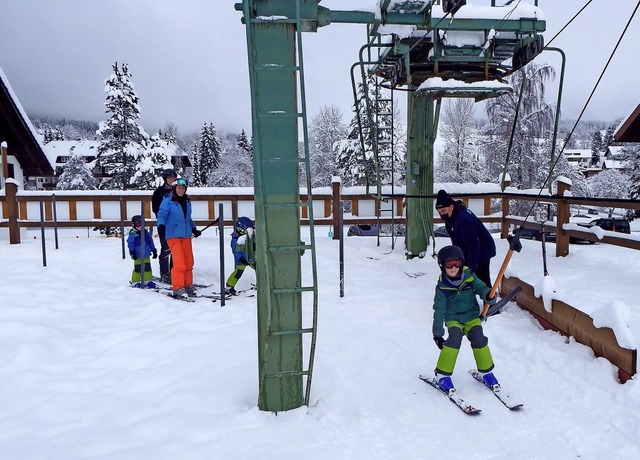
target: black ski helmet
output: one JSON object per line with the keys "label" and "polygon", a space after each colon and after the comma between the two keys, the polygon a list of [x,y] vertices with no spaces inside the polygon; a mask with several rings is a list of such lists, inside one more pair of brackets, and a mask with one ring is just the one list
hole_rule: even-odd
{"label": "black ski helmet", "polygon": [[137,225],[142,223],[142,219],[141,215],[136,215],[132,217],[131,222],[132,227],[134,227],[134,229]]}
{"label": "black ski helmet", "polygon": [[166,169],[162,171],[162,177],[165,182],[166,182],[169,177],[177,178],[177,174],[175,170],[173,169]]}
{"label": "black ski helmet", "polygon": [[438,253],[438,263],[442,271],[444,271],[444,262],[448,260],[455,259],[461,259],[463,266],[465,262],[464,254],[460,247],[453,245],[442,247]]}

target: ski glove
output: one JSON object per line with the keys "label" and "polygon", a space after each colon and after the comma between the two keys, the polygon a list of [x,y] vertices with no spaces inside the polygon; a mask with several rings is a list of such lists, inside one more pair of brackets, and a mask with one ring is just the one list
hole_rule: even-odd
{"label": "ski glove", "polygon": [[433,339],[439,349],[442,350],[443,346],[445,341],[443,337],[434,336]]}
{"label": "ski glove", "polygon": [[157,259],[158,255],[157,251],[155,248],[152,252],[152,255],[153,259]]}
{"label": "ski glove", "polygon": [[192,228],[192,233],[194,237],[194,238],[198,238],[201,234],[202,232],[196,228],[194,228],[196,227]]}
{"label": "ski glove", "polygon": [[166,234],[166,229],[165,225],[159,225],[157,228],[159,237],[164,238],[165,238]]}
{"label": "ski glove", "polygon": [[135,253],[134,251],[130,251],[129,253],[131,258],[134,260],[136,259]]}

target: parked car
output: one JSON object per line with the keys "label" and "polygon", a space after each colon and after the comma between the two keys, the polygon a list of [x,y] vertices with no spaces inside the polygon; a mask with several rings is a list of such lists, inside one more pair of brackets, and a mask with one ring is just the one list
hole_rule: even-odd
{"label": "parked car", "polygon": [[434,229],[434,237],[450,237],[447,230],[445,226],[440,226]]}
{"label": "parked car", "polygon": [[[601,219],[596,219],[588,223],[578,223],[578,225],[583,227],[590,228],[596,226],[600,227],[605,230],[610,231],[629,234],[630,232],[630,226],[629,221],[625,219],[615,218],[599,218]],[[583,242],[587,242],[591,244],[595,243],[594,241],[590,241],[579,238],[571,237],[570,240],[571,243]]]}
{"label": "parked car", "polygon": [[377,225],[358,224],[356,225],[352,225],[348,228],[347,236],[378,236],[378,229]]}
{"label": "parked car", "polygon": [[600,218],[592,221],[588,223],[582,223],[577,225],[589,228],[594,226],[598,226],[605,230],[617,232],[622,233],[630,234],[630,225],[628,220],[620,218]]}
{"label": "parked car", "polygon": [[[525,238],[533,240],[542,241],[542,232],[538,229],[525,227],[521,229],[520,238]],[[544,232],[545,241],[549,241],[553,242],[556,241],[556,232]]]}

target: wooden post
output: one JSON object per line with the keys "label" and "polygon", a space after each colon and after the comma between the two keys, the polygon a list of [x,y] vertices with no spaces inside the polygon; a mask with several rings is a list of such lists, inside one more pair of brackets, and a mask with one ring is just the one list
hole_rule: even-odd
{"label": "wooden post", "polygon": [[558,202],[556,229],[556,257],[563,257],[569,255],[569,237],[563,228],[564,223],[569,223],[570,213],[570,206],[566,199],[564,199],[565,195],[571,190],[571,185],[561,181],[557,181],[557,195],[563,199]]}
{"label": "wooden post", "polygon": [[18,185],[12,182],[7,182],[5,177],[5,186],[8,212],[9,236],[10,244],[21,244],[20,235],[20,231],[18,221],[18,216],[19,218],[17,197]]}
{"label": "wooden post", "polygon": [[6,187],[6,181],[9,176],[8,159],[7,149],[6,144],[4,141],[0,146],[1,159],[2,165],[2,179],[3,177],[2,185],[3,183]]}
{"label": "wooden post", "polygon": [[332,204],[333,238],[334,240],[339,239],[339,212],[341,200],[341,194],[340,190],[341,186],[341,182],[339,178],[334,177],[332,183]]}

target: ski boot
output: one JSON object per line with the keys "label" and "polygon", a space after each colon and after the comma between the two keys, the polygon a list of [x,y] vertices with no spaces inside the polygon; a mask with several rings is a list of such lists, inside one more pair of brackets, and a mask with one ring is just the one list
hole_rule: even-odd
{"label": "ski boot", "polygon": [[482,380],[487,386],[495,391],[495,390],[500,388],[499,381],[498,383],[497,379],[492,372],[490,372],[482,374]]}
{"label": "ski boot", "polygon": [[450,376],[445,376],[440,374],[436,374],[435,378],[437,386],[444,392],[447,393],[455,389],[452,381]]}

